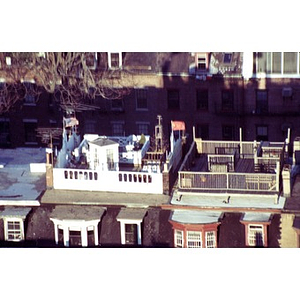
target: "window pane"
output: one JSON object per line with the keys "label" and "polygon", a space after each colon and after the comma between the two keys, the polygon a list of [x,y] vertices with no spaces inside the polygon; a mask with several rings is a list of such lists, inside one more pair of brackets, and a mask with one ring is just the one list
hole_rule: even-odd
{"label": "window pane", "polygon": [[36,142],[37,140],[37,133],[36,131],[37,127],[37,123],[35,122],[24,122],[25,138],[25,142]]}
{"label": "window pane", "polygon": [[281,52],[273,52],[272,55],[273,53],[272,61],[273,69],[273,73],[281,73]]}
{"label": "window pane", "polygon": [[209,125],[207,124],[197,124],[196,129],[196,134],[197,138],[201,138],[207,140],[209,139]]}
{"label": "window pane", "polygon": [[284,55],[284,73],[286,74],[297,73],[297,53],[295,52],[285,52]]}
{"label": "window pane", "polygon": [[264,241],[264,237],[263,226],[261,225],[249,225],[248,230],[248,244],[251,246],[263,246],[264,244],[263,239]]}
{"label": "window pane", "polygon": [[188,231],[187,234],[187,247],[190,248],[200,248],[202,247],[201,232],[199,231]]}
{"label": "window pane", "polygon": [[147,103],[147,90],[145,89],[136,89],[136,108],[139,109],[146,109],[148,108]]}
{"label": "window pane", "polygon": [[175,230],[174,237],[175,243],[175,247],[178,247],[182,248],[183,246],[183,232],[179,230]]}
{"label": "window pane", "polygon": [[233,97],[233,91],[231,90],[225,90],[223,91],[222,92],[222,110],[225,111],[233,111],[234,106]]}
{"label": "window pane", "polygon": [[179,101],[179,91],[177,90],[168,90],[168,94],[167,98],[168,102],[168,108],[171,109],[179,109],[180,106]]}
{"label": "window pane", "polygon": [[201,110],[208,109],[208,90],[198,90],[197,93],[197,109]]}
{"label": "window pane", "polygon": [[213,231],[209,231],[211,232],[206,232],[206,248],[215,248],[216,246],[215,232]]}

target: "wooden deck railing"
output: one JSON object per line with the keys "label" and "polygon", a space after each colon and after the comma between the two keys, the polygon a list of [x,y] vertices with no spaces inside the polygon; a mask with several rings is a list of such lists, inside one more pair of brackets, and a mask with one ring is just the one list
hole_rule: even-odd
{"label": "wooden deck railing", "polygon": [[225,173],[195,172],[188,172],[180,171],[178,185],[179,183],[179,189],[186,190],[203,190],[207,191],[226,190],[246,191],[269,192],[279,192],[279,175],[275,174],[257,173],[231,173],[223,172]]}

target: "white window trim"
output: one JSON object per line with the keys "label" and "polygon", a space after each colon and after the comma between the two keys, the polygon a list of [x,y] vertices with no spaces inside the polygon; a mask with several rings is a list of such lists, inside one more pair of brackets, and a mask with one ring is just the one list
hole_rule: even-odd
{"label": "white window trim", "polygon": [[[262,236],[262,246],[265,246],[265,240],[264,242],[265,234],[265,226],[261,224],[257,224],[251,223],[247,225],[248,227],[248,232],[247,236],[248,246],[257,246],[255,238],[253,238],[253,232],[260,232]],[[250,226],[261,227],[259,228],[254,229],[256,230],[251,230],[250,227]]]}
{"label": "white window trim", "polygon": [[[206,248],[216,248],[216,232],[214,231],[206,231],[205,234],[205,244]],[[213,238],[212,240],[213,244],[212,246],[208,246],[208,233],[213,233]]]}
{"label": "white window trim", "polygon": [[[13,218],[3,218],[4,222],[4,237],[6,241],[10,241],[19,242],[24,240],[25,239],[24,228],[24,222],[22,218],[19,218],[15,217]],[[20,239],[9,239],[8,234],[9,236],[8,222],[19,222],[20,224]]]}
{"label": "white window trim", "polygon": [[136,224],[137,226],[137,241],[138,245],[142,245],[142,235],[141,224],[143,220],[141,219],[135,219],[137,220],[131,219],[118,219],[116,220],[120,222],[121,238],[121,243],[122,245],[126,245],[125,230],[125,225],[128,224]]}
{"label": "white window trim", "polygon": [[[201,248],[203,247],[202,238],[202,231],[187,231],[186,234],[187,244],[187,248]],[[189,233],[195,235],[195,233],[199,234],[199,238],[193,238],[189,237]],[[189,242],[198,243],[200,243],[200,246],[189,246]]]}
{"label": "white window trim", "polygon": [[[184,246],[184,232],[181,230],[175,229],[174,232],[174,247],[179,248],[183,248]],[[181,238],[181,245],[179,242],[178,244],[178,240],[180,240]]]}
{"label": "white window trim", "polygon": [[[297,69],[296,73],[286,74],[284,74],[284,53],[286,52],[280,52],[281,54],[281,72],[279,73],[272,73],[273,67],[272,61],[273,59],[273,52],[268,52],[271,53],[270,63],[271,61],[271,73],[263,72],[258,72],[255,74],[254,75],[255,78],[266,78],[264,77],[271,78],[299,78],[300,72],[299,66],[300,60],[300,54],[299,52],[295,52],[297,53],[297,66],[296,64]],[[256,66],[258,66],[258,58],[256,55]]]}
{"label": "white window trim", "polygon": [[94,240],[95,246],[99,245],[98,232],[98,225],[100,221],[100,219],[86,221],[84,220],[61,220],[54,218],[50,218],[50,220],[54,223],[55,239],[55,243],[58,244],[58,229],[62,229],[63,231],[63,237],[64,245],[65,247],[69,247],[70,234],[70,231],[79,231],[81,235],[81,243],[82,247],[87,247],[88,245],[88,231],[94,230]]}
{"label": "white window trim", "polygon": [[121,68],[122,66],[122,52],[106,52],[108,53],[108,65],[109,69],[116,69],[116,68],[111,66],[111,56],[112,54],[116,54],[117,53],[119,56],[119,67],[117,68]]}

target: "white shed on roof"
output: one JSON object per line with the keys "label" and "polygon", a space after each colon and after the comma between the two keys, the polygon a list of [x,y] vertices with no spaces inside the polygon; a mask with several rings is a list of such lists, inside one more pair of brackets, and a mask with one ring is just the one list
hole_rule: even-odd
{"label": "white shed on roof", "polygon": [[105,137],[101,137],[89,142],[89,150],[90,168],[94,170],[101,171],[119,171],[119,144],[116,142],[109,139]]}

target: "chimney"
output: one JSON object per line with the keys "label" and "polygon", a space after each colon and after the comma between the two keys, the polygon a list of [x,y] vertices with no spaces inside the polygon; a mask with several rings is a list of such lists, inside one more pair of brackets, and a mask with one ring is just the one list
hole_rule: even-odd
{"label": "chimney", "polygon": [[282,172],[283,191],[284,198],[285,197],[290,197],[291,195],[291,188],[290,171],[290,166],[288,165],[284,165]]}

